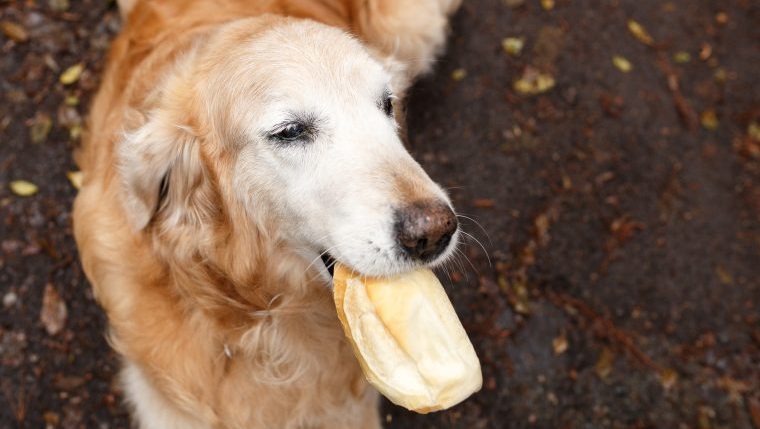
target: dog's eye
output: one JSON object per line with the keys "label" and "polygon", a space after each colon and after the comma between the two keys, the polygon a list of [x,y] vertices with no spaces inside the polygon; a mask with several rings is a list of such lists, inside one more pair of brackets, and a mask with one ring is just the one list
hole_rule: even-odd
{"label": "dog's eye", "polygon": [[393,103],[392,98],[390,95],[386,95],[383,100],[382,107],[382,108],[384,112],[387,116],[392,116],[393,112]]}
{"label": "dog's eye", "polygon": [[304,124],[300,122],[293,122],[285,125],[277,131],[270,136],[277,140],[286,142],[295,141],[300,139],[306,135],[308,130]]}

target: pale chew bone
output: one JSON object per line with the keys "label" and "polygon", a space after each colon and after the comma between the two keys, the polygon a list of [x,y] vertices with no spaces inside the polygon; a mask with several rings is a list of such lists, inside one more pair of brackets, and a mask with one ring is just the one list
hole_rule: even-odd
{"label": "pale chew bone", "polygon": [[392,402],[411,410],[422,413],[446,409],[462,401],[482,387],[482,377],[479,360],[440,282],[429,269],[421,269],[391,278],[367,278],[353,273],[351,269],[337,263],[334,272],[334,297],[339,318],[368,381]]}

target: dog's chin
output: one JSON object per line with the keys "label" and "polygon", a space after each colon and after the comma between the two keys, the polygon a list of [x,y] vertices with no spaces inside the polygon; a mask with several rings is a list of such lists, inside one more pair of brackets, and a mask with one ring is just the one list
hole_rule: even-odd
{"label": "dog's chin", "polygon": [[334,273],[335,264],[339,262],[356,272],[369,277],[388,277],[398,275],[418,269],[423,267],[434,268],[444,263],[449,259],[454,251],[453,249],[455,245],[451,245],[443,252],[430,260],[424,261],[416,261],[404,259],[400,259],[395,263],[379,272],[374,269],[365,270],[361,267],[355,266],[348,261],[338,260],[327,252],[321,252],[320,257],[324,267],[320,267],[324,278],[332,280]]}

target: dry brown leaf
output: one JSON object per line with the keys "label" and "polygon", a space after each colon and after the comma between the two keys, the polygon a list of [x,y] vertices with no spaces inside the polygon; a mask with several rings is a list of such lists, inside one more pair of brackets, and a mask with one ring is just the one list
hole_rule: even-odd
{"label": "dry brown leaf", "polygon": [[568,341],[565,335],[563,334],[553,339],[552,344],[554,353],[558,356],[568,350]]}
{"label": "dry brown leaf", "polygon": [[668,390],[672,388],[676,383],[678,379],[678,374],[674,369],[667,368],[660,371],[658,375],[659,375],[660,382],[664,389]]}
{"label": "dry brown leaf", "polygon": [[595,371],[598,376],[602,379],[606,379],[612,371],[612,365],[615,359],[615,354],[610,348],[604,347],[595,365]]}
{"label": "dry brown leaf", "polygon": [[474,207],[479,208],[492,208],[495,206],[495,202],[493,199],[487,198],[478,198],[472,201],[472,203]]}
{"label": "dry brown leaf", "polygon": [[0,24],[0,28],[5,36],[16,42],[22,43],[27,41],[29,37],[27,32],[25,28],[18,24],[8,21],[2,21]]}
{"label": "dry brown leaf", "polygon": [[48,283],[45,287],[40,315],[40,320],[44,326],[48,334],[52,336],[57,334],[62,330],[65,325],[67,316],[67,308],[65,302],[60,296],[53,285]]}
{"label": "dry brown leaf", "polygon": [[738,403],[741,401],[742,395],[750,391],[752,386],[748,381],[735,379],[731,377],[727,376],[722,376],[717,382],[717,386],[722,389],[726,391],[729,395],[729,397],[733,402]]}
{"label": "dry brown leaf", "polygon": [[701,46],[699,54],[699,58],[703,61],[707,61],[712,55],[713,50],[711,45],[708,43],[703,43]]}
{"label": "dry brown leaf", "polygon": [[13,193],[19,196],[26,197],[31,196],[37,193],[39,189],[34,183],[24,180],[16,180],[10,182],[9,187]]}
{"label": "dry brown leaf", "polygon": [[718,278],[723,285],[730,285],[734,283],[733,276],[723,267],[719,265],[719,266],[716,267],[716,274]]}
{"label": "dry brown leaf", "polygon": [[525,2],[525,0],[503,0],[505,5],[511,8],[516,8],[522,6]]}
{"label": "dry brown leaf", "polygon": [[750,397],[747,403],[751,418],[756,428],[760,428],[760,398]]}
{"label": "dry brown leaf", "polygon": [[41,143],[45,141],[52,127],[52,120],[49,115],[44,113],[38,112],[35,116],[31,124],[29,132],[32,143],[37,144]]}
{"label": "dry brown leaf", "polygon": [[708,130],[713,131],[717,129],[719,125],[719,123],[716,112],[711,109],[703,112],[700,116],[700,121],[703,127]]}
{"label": "dry brown leaf", "polygon": [[541,7],[545,10],[551,10],[553,9],[555,5],[555,1],[553,0],[541,0],[540,3],[541,3]]}
{"label": "dry brown leaf", "polygon": [[716,417],[716,412],[712,407],[706,406],[699,406],[698,413],[698,429],[712,429],[712,425],[711,421]]}

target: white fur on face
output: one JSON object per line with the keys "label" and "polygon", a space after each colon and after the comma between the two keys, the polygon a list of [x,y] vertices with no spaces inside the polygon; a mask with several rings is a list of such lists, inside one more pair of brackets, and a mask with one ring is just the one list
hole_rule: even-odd
{"label": "white fur on face", "polygon": [[[223,78],[233,81],[218,96],[230,98],[217,103],[229,103],[229,111],[236,111],[235,127],[241,127],[242,138],[236,144],[237,156],[232,180],[237,198],[246,205],[254,218],[263,214],[277,219],[281,236],[295,245],[313,252],[326,251],[336,259],[367,275],[387,275],[411,269],[420,264],[407,259],[398,247],[394,225],[396,221],[395,210],[418,201],[440,201],[450,205],[448,197],[426,174],[407,152],[398,136],[396,122],[383,111],[382,102],[385,93],[392,90],[392,77],[360,44],[341,31],[314,23],[294,21],[270,30],[245,46],[245,57],[235,59],[237,73]],[[283,143],[271,137],[282,125],[300,118],[314,125],[309,139]],[[446,259],[457,244],[457,232],[446,250],[433,263]]]}

